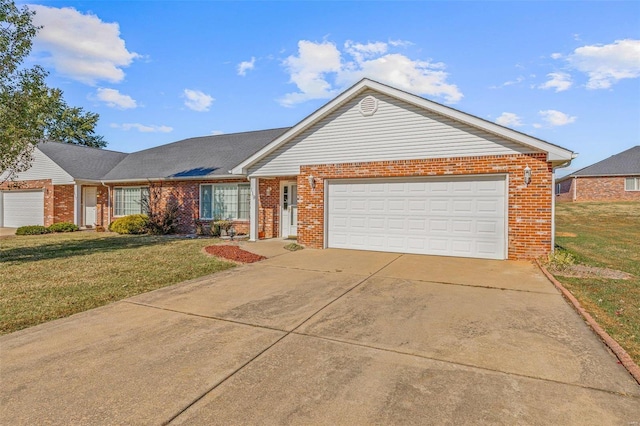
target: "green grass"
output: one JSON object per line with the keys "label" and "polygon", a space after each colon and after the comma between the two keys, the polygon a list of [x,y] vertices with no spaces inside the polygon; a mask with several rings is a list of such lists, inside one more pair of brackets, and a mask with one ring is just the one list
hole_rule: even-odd
{"label": "green grass", "polygon": [[233,267],[232,263],[221,261],[202,252],[202,248],[213,243],[212,239],[188,239],[158,236],[134,236],[89,232],[78,232],[67,234],[54,234],[35,236],[20,236],[0,238],[0,334],[8,333],[100,306],[135,295]]}
{"label": "green grass", "polygon": [[594,203],[558,203],[556,211],[556,230],[561,236],[565,233],[574,233],[575,237],[558,236],[555,243],[573,254],[579,263],[619,270],[632,274],[633,278],[629,280],[618,280],[598,278],[580,278],[556,277],[570,291],[576,296],[582,305],[611,336],[626,350],[636,363],[640,364],[640,202]]}

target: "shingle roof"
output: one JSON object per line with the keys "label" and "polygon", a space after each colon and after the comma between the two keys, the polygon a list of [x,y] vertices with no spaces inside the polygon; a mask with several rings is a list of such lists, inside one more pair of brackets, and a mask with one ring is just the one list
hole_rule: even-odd
{"label": "shingle roof", "polygon": [[220,175],[229,175],[231,169],[262,148],[289,128],[279,128],[267,130],[192,138],[129,154],[126,158],[105,175],[103,180],[108,181],[128,180],[139,179],[213,177]]}
{"label": "shingle roof", "polygon": [[577,171],[569,176],[621,176],[640,175],[640,145],[634,147]]}
{"label": "shingle roof", "polygon": [[53,142],[39,143],[37,148],[75,179],[100,180],[110,170],[126,157],[126,153],[88,147],[64,143]]}

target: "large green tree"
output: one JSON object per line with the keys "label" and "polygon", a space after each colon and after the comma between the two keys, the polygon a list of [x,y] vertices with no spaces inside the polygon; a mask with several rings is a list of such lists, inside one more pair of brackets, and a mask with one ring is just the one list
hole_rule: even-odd
{"label": "large green tree", "polygon": [[102,137],[95,134],[95,127],[99,118],[98,114],[86,112],[81,108],[68,106],[62,96],[62,90],[47,87],[45,80],[48,74],[41,66],[26,67],[22,64],[31,51],[33,39],[36,35],[39,28],[34,25],[32,20],[34,12],[25,7],[19,9],[12,0],[0,0],[0,182],[30,168],[33,151],[38,143],[50,140],[100,148],[107,146]]}

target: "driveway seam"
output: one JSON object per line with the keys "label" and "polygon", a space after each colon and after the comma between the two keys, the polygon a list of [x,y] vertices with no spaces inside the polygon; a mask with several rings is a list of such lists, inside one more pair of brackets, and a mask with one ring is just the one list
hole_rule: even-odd
{"label": "driveway seam", "polygon": [[480,288],[492,290],[498,290],[519,292],[546,295],[555,296],[559,295],[557,291],[553,293],[540,291],[536,291],[499,287],[482,285],[478,285],[459,283],[440,281],[436,281],[404,278],[391,276],[386,276],[382,275],[379,277],[384,278],[399,279],[408,281],[446,285],[460,286],[465,287]]}
{"label": "driveway seam", "polygon": [[602,392],[618,396],[628,397],[634,399],[640,399],[640,395],[636,395],[599,388],[590,386],[533,376],[520,373],[508,372],[496,369],[458,362],[430,356],[405,352],[388,348],[380,347],[367,344],[344,340],[301,332],[293,331],[291,334],[324,340],[342,344],[387,352],[424,359],[441,362],[448,364],[481,370],[511,376],[519,377],[569,386]]}
{"label": "driveway seam", "polygon": [[[243,369],[248,365],[288,336],[292,334],[300,327],[312,318],[332,304],[343,297],[350,292],[361,285],[371,277],[379,272],[403,256],[400,254],[373,273],[361,280],[331,301],[323,306],[304,320],[290,331],[284,331],[285,334],[257,354],[249,360],[237,368],[193,400],[177,413],[165,422],[161,423],[164,425],[168,425],[214,390]],[[181,311],[173,311],[177,313]]]}

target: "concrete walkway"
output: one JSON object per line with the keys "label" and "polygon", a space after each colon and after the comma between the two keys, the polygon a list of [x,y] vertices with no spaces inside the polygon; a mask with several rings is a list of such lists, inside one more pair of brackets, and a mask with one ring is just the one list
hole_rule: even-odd
{"label": "concrete walkway", "polygon": [[268,260],[141,295],[118,303],[0,337],[0,424],[353,424],[637,424],[640,420],[640,388],[533,264],[339,250],[284,251],[282,240],[264,243],[242,243],[246,249],[272,256]]}
{"label": "concrete walkway", "polygon": [[0,237],[9,236],[14,236],[17,228],[12,228],[0,227]]}

